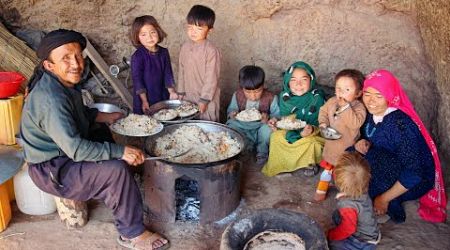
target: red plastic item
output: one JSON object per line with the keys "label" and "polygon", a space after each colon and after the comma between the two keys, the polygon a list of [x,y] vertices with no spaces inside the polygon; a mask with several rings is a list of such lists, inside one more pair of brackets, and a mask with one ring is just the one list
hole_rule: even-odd
{"label": "red plastic item", "polygon": [[19,90],[21,84],[25,79],[26,78],[19,73],[17,72],[0,72],[0,98],[7,98],[16,94]]}

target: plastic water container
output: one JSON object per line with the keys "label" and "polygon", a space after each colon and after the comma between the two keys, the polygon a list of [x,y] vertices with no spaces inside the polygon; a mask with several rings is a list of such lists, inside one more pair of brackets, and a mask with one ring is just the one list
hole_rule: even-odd
{"label": "plastic water container", "polygon": [[14,187],[17,205],[20,211],[26,214],[33,215],[43,215],[52,213],[56,211],[56,205],[53,196],[40,190],[33,182],[30,177],[28,173],[28,166],[25,162],[20,172],[14,176]]}

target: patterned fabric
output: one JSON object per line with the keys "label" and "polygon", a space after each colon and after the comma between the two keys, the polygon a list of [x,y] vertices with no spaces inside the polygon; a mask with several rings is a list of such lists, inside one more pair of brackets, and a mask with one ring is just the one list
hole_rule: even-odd
{"label": "patterned fabric", "polygon": [[381,69],[373,72],[368,75],[364,83],[364,90],[371,87],[379,91],[388,102],[388,106],[396,108],[402,111],[414,121],[426,142],[433,157],[435,172],[435,181],[433,189],[420,199],[420,206],[418,212],[423,219],[432,222],[442,222],[446,220],[446,196],[440,161],[437,151],[436,145],[412,105],[409,99],[398,81],[391,72]]}

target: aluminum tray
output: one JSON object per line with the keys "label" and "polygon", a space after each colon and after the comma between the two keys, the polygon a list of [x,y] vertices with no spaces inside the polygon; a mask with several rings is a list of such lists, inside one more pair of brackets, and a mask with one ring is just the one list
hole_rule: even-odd
{"label": "aluminum tray", "polygon": [[[144,134],[131,134],[121,133],[115,128],[114,124],[110,125],[109,127],[111,131],[115,133],[123,136],[136,137],[146,137],[150,136],[155,135],[161,132],[164,128],[163,124],[159,123],[155,126],[155,128],[150,132],[152,133]],[[123,117],[122,119],[124,119]]]}
{"label": "aluminum tray", "polygon": [[[178,107],[185,103],[189,103],[191,102],[180,100],[165,100],[167,101],[162,101],[157,103],[150,106],[150,111],[149,109],[148,115],[152,115],[162,109],[173,109]],[[160,121],[166,124],[176,124],[183,123],[189,120],[191,120],[197,117],[200,113],[198,112],[194,114],[186,117],[179,117],[179,116],[172,120],[164,121]]]}

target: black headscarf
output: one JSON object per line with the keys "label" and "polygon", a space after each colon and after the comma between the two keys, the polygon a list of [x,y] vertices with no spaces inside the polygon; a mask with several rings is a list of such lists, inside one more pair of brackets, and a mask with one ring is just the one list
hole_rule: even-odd
{"label": "black headscarf", "polygon": [[86,46],[86,39],[81,33],[71,30],[62,29],[58,29],[50,32],[42,39],[36,51],[37,57],[41,60],[39,64],[35,67],[33,75],[31,76],[27,87],[26,94],[30,92],[34,87],[36,83],[40,80],[44,72],[44,68],[42,62],[48,58],[52,50],[66,44],[75,42],[80,44],[82,50],[84,50]]}

